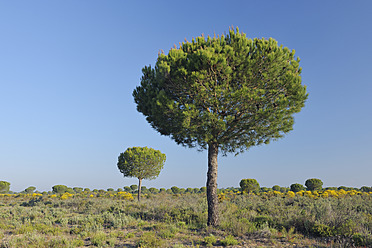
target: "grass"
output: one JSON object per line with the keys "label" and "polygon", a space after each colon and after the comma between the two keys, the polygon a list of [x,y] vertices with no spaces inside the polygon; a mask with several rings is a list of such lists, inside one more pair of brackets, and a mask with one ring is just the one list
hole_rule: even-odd
{"label": "grass", "polygon": [[174,195],[165,193],[147,195],[139,202],[115,197],[108,193],[93,195],[77,194],[66,197],[43,195],[35,197],[19,194],[0,197],[0,248],[11,247],[211,247],[215,246],[236,247],[372,247],[372,195],[357,195],[341,197],[315,198],[298,195],[294,197],[238,194],[227,194],[221,199],[219,207],[220,215],[220,226],[216,228],[207,227],[207,205],[204,193],[187,193]]}

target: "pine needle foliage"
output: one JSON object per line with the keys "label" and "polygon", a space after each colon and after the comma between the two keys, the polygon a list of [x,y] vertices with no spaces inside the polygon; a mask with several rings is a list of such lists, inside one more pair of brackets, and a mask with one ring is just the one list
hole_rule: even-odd
{"label": "pine needle foliage", "polygon": [[201,150],[208,149],[207,195],[208,205],[208,225],[218,226],[217,193],[217,159],[219,151],[223,154],[232,153],[238,154],[254,146],[265,144],[282,137],[287,133],[292,130],[294,122],[293,114],[299,112],[304,105],[308,95],[305,87],[301,82],[299,59],[294,57],[295,51],[281,46],[273,39],[249,39],[237,29],[231,28],[226,36],[214,37],[197,37],[190,42],[186,41],[170,50],[168,54],[160,53],[154,68],[150,66],[145,66],[142,71],[141,85],[134,90],[133,95],[138,111],[144,114],[147,120],[154,129],[163,135],[169,136],[178,144],[189,147],[197,147]]}
{"label": "pine needle foliage", "polygon": [[180,47],[171,49],[167,55],[163,53],[159,54],[155,67],[148,66],[144,67],[140,85],[134,90],[133,95],[139,112],[143,113],[153,128],[163,135],[168,135],[179,144],[191,147],[197,146],[201,149],[206,149],[209,143],[215,143],[219,145],[219,150],[224,153],[230,152],[239,153],[251,147],[275,140],[292,130],[294,121],[292,114],[299,112],[307,98],[306,87],[301,84],[301,69],[299,65],[300,60],[294,56],[295,51],[279,45],[274,39],[249,39],[237,29],[230,29],[229,35],[218,37],[198,37],[189,42],[183,42]]}

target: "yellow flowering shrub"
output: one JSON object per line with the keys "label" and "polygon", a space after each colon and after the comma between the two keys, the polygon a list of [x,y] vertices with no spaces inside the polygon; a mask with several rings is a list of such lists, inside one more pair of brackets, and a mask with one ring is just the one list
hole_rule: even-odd
{"label": "yellow flowering shrub", "polygon": [[128,200],[134,200],[134,199],[131,193],[123,191],[122,192],[118,192],[116,195],[118,198]]}
{"label": "yellow flowering shrub", "polygon": [[273,191],[274,196],[284,196],[284,194],[278,191],[273,190],[275,191]]}
{"label": "yellow flowering shrub", "polygon": [[311,191],[306,191],[304,194],[304,196],[311,197],[309,198],[314,198],[315,197],[312,193]]}
{"label": "yellow flowering shrub", "polygon": [[328,198],[329,196],[328,192],[323,192],[321,195],[322,198]]}
{"label": "yellow flowering shrub", "polygon": [[327,190],[323,192],[323,195],[326,195],[328,197],[338,197],[338,195],[337,191],[333,190]]}
{"label": "yellow flowering shrub", "polygon": [[303,196],[305,191],[303,190],[302,190],[298,192],[297,191],[296,195],[301,196]]}
{"label": "yellow flowering shrub", "polygon": [[34,193],[33,192],[32,197],[35,197],[42,196],[42,194],[38,193]]}
{"label": "yellow flowering shrub", "polygon": [[224,202],[222,201],[226,200],[226,195],[224,193],[220,193],[218,196],[219,203],[220,202]]}
{"label": "yellow flowering shrub", "polygon": [[346,195],[348,193],[343,189],[337,191],[338,195],[338,197],[342,197]]}
{"label": "yellow flowering shrub", "polygon": [[296,194],[292,191],[288,191],[286,194],[286,196],[291,198],[295,197]]}
{"label": "yellow flowering shrub", "polygon": [[9,197],[13,195],[10,194],[0,194],[0,197]]}
{"label": "yellow flowering shrub", "polygon": [[73,194],[66,192],[62,194],[60,198],[61,200],[65,200],[73,196]]}

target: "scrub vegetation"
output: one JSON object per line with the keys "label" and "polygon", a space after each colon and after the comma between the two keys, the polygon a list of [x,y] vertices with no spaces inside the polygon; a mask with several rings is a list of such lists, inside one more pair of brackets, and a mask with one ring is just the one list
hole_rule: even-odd
{"label": "scrub vegetation", "polygon": [[[0,247],[152,247],[362,247],[372,247],[372,187],[364,187],[357,189],[344,187],[334,188],[324,188],[312,191],[306,189],[295,192],[291,191],[291,187],[281,187],[276,185],[271,188],[261,187],[253,193],[247,193],[239,188],[218,189],[220,225],[216,227],[207,226],[208,210],[205,187],[183,189],[175,186],[170,189],[142,188],[142,198],[140,202],[134,199],[133,195],[137,193],[137,188],[132,185],[122,189],[94,190],[64,187],[53,187],[54,192],[39,192],[29,193],[25,191],[18,193],[10,192],[0,195]],[[64,188],[66,192],[60,192]]]}

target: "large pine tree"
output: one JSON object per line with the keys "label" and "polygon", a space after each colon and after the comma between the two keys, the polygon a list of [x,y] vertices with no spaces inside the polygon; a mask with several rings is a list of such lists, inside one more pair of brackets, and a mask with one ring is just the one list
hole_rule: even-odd
{"label": "large pine tree", "polygon": [[153,128],[163,135],[168,135],[177,143],[185,146],[208,150],[207,194],[208,206],[208,225],[218,226],[217,171],[217,157],[219,152],[226,153],[239,153],[249,148],[281,138],[286,133],[292,130],[294,120],[292,115],[301,110],[307,98],[306,87],[301,84],[299,59],[294,57],[294,51],[280,45],[273,39],[249,39],[237,29],[230,29],[228,35],[213,38],[201,36],[194,39],[190,42],[184,42],[178,47],[171,49],[168,54],[160,53],[154,68],[144,67],[140,85],[134,90],[133,95],[139,112],[143,113]]}

